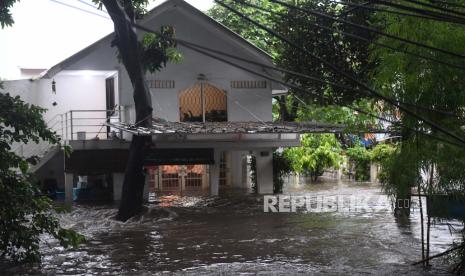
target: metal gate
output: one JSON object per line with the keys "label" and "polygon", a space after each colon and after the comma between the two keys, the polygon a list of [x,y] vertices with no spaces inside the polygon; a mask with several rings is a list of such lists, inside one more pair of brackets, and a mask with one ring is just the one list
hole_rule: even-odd
{"label": "metal gate", "polygon": [[169,193],[174,193],[178,191],[181,186],[180,183],[180,173],[179,166],[172,166],[167,165],[163,166],[160,166],[159,174],[160,178],[159,184],[160,182],[159,188],[161,191],[165,191]]}
{"label": "metal gate", "polygon": [[150,171],[151,179],[153,179],[153,186],[156,192],[163,194],[177,194],[175,195],[195,194],[202,193],[204,189],[208,187],[208,182],[206,166],[204,165],[163,165],[156,167],[151,167]]}

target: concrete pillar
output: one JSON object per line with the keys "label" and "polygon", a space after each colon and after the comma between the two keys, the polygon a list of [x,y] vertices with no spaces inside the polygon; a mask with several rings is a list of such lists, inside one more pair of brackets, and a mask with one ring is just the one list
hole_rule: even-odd
{"label": "concrete pillar", "polygon": [[248,158],[245,152],[241,159],[242,173],[241,177],[242,179],[243,188],[249,191],[250,187],[249,182],[249,177],[248,162]]}
{"label": "concrete pillar", "polygon": [[145,178],[145,181],[143,193],[143,200],[144,202],[148,202],[149,198],[149,182],[150,176],[147,174]]}
{"label": "concrete pillar", "polygon": [[272,150],[261,150],[256,152],[255,157],[256,157],[257,177],[257,188],[258,194],[273,194],[273,157]]}
{"label": "concrete pillar", "polygon": [[378,181],[378,168],[377,164],[373,163],[371,163],[370,166],[370,182],[375,183],[379,182]]}
{"label": "concrete pillar", "polygon": [[235,188],[242,188],[244,187],[243,183],[242,170],[242,152],[238,151],[232,151],[230,152],[231,158],[231,162],[230,166],[231,174],[231,186]]}
{"label": "concrete pillar", "polygon": [[220,160],[221,152],[219,149],[215,149],[214,152],[214,160],[215,164],[211,165],[210,166],[210,195],[213,196],[218,196],[219,192],[219,179],[220,173],[219,175],[220,169]]}
{"label": "concrete pillar", "polygon": [[122,196],[122,190],[124,179],[124,173],[113,173],[113,200],[116,201],[120,201]]}
{"label": "concrete pillar", "polygon": [[74,175],[71,173],[65,173],[65,203],[70,204],[73,202],[73,192],[74,178],[73,180]]}

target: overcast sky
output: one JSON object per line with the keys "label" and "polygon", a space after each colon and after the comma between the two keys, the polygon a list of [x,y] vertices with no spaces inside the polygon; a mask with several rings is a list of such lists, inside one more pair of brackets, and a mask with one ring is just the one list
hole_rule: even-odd
{"label": "overcast sky", "polygon": [[[26,68],[48,68],[80,50],[113,31],[113,25],[107,14],[83,3],[91,3],[91,0],[23,0],[13,6],[13,14],[15,25],[0,30],[0,78],[12,79],[17,77],[19,67]],[[184,0],[199,9],[205,11],[213,5],[213,0]],[[157,0],[150,6],[154,6],[164,1]]]}

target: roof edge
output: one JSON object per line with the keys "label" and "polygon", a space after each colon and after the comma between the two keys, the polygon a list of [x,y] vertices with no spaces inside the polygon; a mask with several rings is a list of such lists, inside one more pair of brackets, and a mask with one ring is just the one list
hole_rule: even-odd
{"label": "roof edge", "polygon": [[[167,0],[149,11],[147,15],[140,21],[142,25],[149,21],[159,12],[164,12],[163,9],[169,8],[170,4],[175,7],[179,4],[183,6],[206,19],[213,24],[225,31],[233,37],[249,46],[253,50],[260,54],[272,64],[273,64],[271,55],[251,42],[246,39],[223,24],[217,21],[203,12],[183,0]],[[44,79],[48,79],[52,78],[61,71],[65,70],[67,65],[87,54],[104,41],[114,35],[114,32],[113,32],[105,36],[81,50],[51,67],[33,79],[33,80]]]}

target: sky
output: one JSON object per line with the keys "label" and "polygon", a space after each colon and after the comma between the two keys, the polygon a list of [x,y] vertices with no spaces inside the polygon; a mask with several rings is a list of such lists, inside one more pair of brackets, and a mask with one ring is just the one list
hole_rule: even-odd
{"label": "sky", "polygon": [[[16,79],[19,75],[19,68],[46,69],[58,63],[113,31],[113,25],[107,14],[88,5],[92,0],[22,0],[13,7],[12,11],[15,22],[13,26],[0,29],[0,79]],[[213,0],[184,0],[199,9],[205,11],[213,6]],[[164,1],[156,0],[149,7],[155,6]]]}

